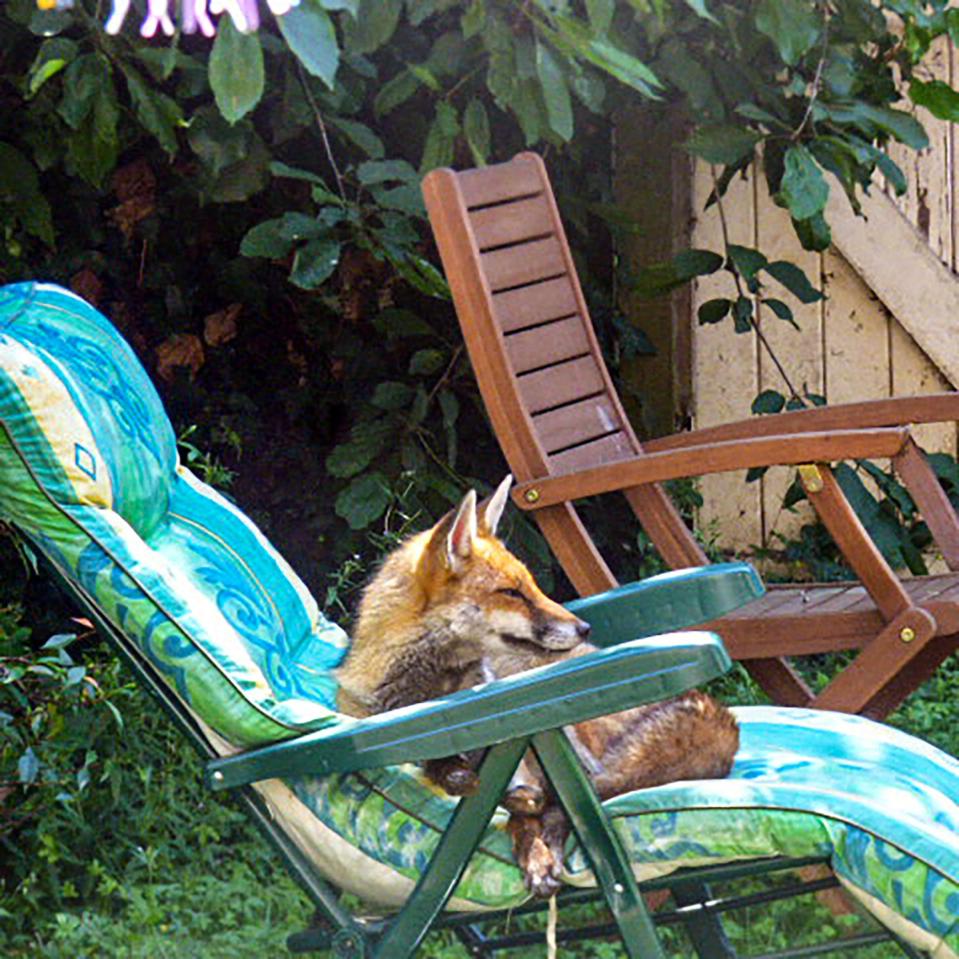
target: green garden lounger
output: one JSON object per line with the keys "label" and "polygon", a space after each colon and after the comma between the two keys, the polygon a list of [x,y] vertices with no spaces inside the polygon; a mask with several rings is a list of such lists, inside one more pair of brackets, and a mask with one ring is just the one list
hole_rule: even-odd
{"label": "green garden lounger", "polygon": [[[561,729],[562,725],[675,693],[721,674],[730,664],[718,639],[702,632],[653,636],[717,616],[762,591],[750,567],[734,564],[669,574],[576,604],[603,649],[589,656],[370,719],[355,720],[336,714],[334,669],[345,651],[347,636],[323,618],[302,583],[246,516],[178,464],[172,430],[147,375],[108,321],[81,299],[51,284],[0,286],[0,518],[18,528],[111,639],[205,757],[211,789],[235,789],[317,905],[317,925],[289,938],[292,950],[331,949],[335,956],[404,959],[437,927],[452,927],[477,957],[527,942],[524,932],[489,938],[485,920],[528,908],[521,876],[513,864],[497,800],[525,749],[533,747],[575,826],[567,860],[569,890],[560,901],[577,901],[597,884],[614,917],[598,934],[620,936],[629,957],[664,958],[657,927],[682,923],[701,959],[735,958],[720,921],[724,909],[792,893],[781,886],[729,902],[713,897],[707,882],[824,862],[906,956],[959,957],[959,763],[920,741],[859,717],[770,707],[741,708],[742,747],[729,779],[674,784],[598,802]],[[427,787],[412,762],[485,746],[481,791],[459,803]],[[636,886],[671,888],[676,906],[650,916]],[[363,898],[356,915],[341,904],[344,890]],[[840,942],[842,957],[875,936]]]}

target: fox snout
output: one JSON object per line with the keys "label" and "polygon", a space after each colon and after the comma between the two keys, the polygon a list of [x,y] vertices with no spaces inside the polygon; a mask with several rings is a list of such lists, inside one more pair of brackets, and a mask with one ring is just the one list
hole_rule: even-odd
{"label": "fox snout", "polygon": [[587,640],[591,630],[591,625],[575,616],[568,620],[550,621],[541,628],[534,631],[534,641],[545,648],[553,650],[569,650]]}

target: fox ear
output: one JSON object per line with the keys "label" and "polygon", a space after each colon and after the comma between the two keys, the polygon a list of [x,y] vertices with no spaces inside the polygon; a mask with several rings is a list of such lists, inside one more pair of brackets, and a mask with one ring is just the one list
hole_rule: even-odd
{"label": "fox ear", "polygon": [[453,573],[458,573],[462,570],[464,562],[470,557],[477,534],[477,520],[476,495],[474,490],[470,490],[463,499],[453,520],[446,538],[446,558],[448,567]]}
{"label": "fox ear", "polygon": [[507,502],[509,490],[513,481],[512,473],[507,475],[494,492],[480,507],[480,529],[484,535],[495,536],[497,528]]}

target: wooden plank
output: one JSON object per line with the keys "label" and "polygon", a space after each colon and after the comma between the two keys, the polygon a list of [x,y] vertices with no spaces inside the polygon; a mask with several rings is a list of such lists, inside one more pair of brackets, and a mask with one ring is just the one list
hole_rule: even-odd
{"label": "wooden plank", "polygon": [[[750,415],[750,403],[758,388],[759,377],[756,340],[752,335],[734,335],[729,319],[719,324],[695,327],[693,334],[692,380],[693,384],[693,422],[697,429],[746,418]],[[744,484],[744,473],[704,478],[699,487],[704,501],[697,518],[699,527],[717,526],[721,546],[734,551],[747,550],[762,540],[760,488],[757,484]],[[710,166],[701,162],[695,165],[692,204],[694,219],[690,243],[692,247],[710,249],[722,253],[724,244],[718,204],[704,209],[714,184]],[[731,242],[755,247],[753,171],[746,178],[736,177],[730,185],[723,202]],[[701,304],[713,298],[735,296],[735,288],[728,273],[721,271],[694,281],[692,292],[693,317]]]}
{"label": "wooden plank", "polygon": [[567,271],[559,241],[553,236],[547,238],[499,249],[480,255],[481,268],[492,292],[536,282],[545,279],[560,276]]}
{"label": "wooden plank", "polygon": [[959,286],[953,274],[930,249],[921,233],[907,221],[888,196],[877,190],[862,198],[865,218],[854,215],[838,183],[832,180],[826,214],[831,224],[834,244],[953,386],[959,384],[959,338],[954,335],[954,319],[959,313]]}
{"label": "wooden plank", "polygon": [[532,329],[508,335],[505,340],[505,347],[514,371],[518,374],[541,367],[550,366],[561,361],[589,353],[589,342],[581,317],[572,317],[536,327]]}
{"label": "wooden plank", "polygon": [[543,186],[536,166],[531,163],[515,160],[510,162],[487,167],[463,171],[457,174],[460,189],[467,208],[472,209],[542,192]]}
{"label": "wooden plank", "polygon": [[889,346],[889,313],[843,257],[832,249],[824,254],[825,291],[827,295],[824,320],[825,392],[830,405],[884,398],[890,395],[891,381]]}
{"label": "wooden plank", "polygon": [[557,410],[539,414],[533,417],[533,423],[541,444],[547,452],[555,452],[594,438],[623,429],[621,420],[606,394],[599,394],[581,402],[565,406]]}
{"label": "wooden plank", "polygon": [[756,436],[887,426],[898,426],[918,423],[953,422],[959,421],[959,393],[954,391],[923,396],[906,396],[817,408],[779,414],[774,417],[755,417],[742,421],[646,441],[644,447],[648,453],[735,439],[744,439]]}
{"label": "wooden plank", "polygon": [[[908,430],[882,428],[755,438],[638,456],[614,469],[602,466],[592,467],[575,474],[540,478],[517,484],[512,493],[513,498],[522,509],[538,509],[553,504],[642,485],[741,469],[779,464],[826,463],[842,459],[890,457],[898,454],[909,439]],[[822,468],[823,482],[833,481],[828,469]],[[854,569],[857,559],[846,555]]]}
{"label": "wooden plank", "polygon": [[601,374],[591,356],[565,362],[549,368],[522,375],[517,379],[525,408],[532,414],[578,400],[603,391],[604,384]]}
{"label": "wooden plank", "polygon": [[624,460],[634,455],[628,436],[621,432],[617,432],[549,456],[551,468],[558,473],[570,472],[581,469]]}
{"label": "wooden plank", "polygon": [[[919,396],[947,389],[949,385],[936,366],[900,324],[893,322],[890,329],[890,342],[892,391],[896,396]],[[913,428],[913,434],[920,446],[929,452],[945,452],[956,455],[956,424],[952,422],[919,425]],[[954,278],[951,285],[959,285]]]}
{"label": "wooden plank", "polygon": [[[777,282],[764,276],[763,296],[781,299],[791,308],[798,329],[780,319],[769,309],[760,305],[757,316],[762,335],[783,368],[791,384],[801,395],[807,392],[819,394],[824,393],[823,322],[823,303],[802,304]],[[770,261],[785,259],[799,266],[816,286],[821,284],[822,263],[820,254],[803,250],[796,237],[788,213],[773,203],[766,189],[757,189],[757,245]],[[772,468],[761,479],[762,511],[762,541],[765,546],[775,546],[778,541],[774,534],[792,538],[798,538],[800,527],[811,520],[811,511],[804,502],[792,511],[783,509],[783,499],[795,476],[794,469]],[[789,388],[782,374],[764,348],[758,351],[760,389],[774,389],[789,398]]]}
{"label": "wooden plank", "polygon": [[473,211],[469,217],[478,248],[482,251],[499,246],[503,246],[551,234],[554,230],[549,208],[542,196],[519,200]]}
{"label": "wooden plank", "polygon": [[492,296],[492,309],[497,322],[503,331],[507,333],[553,320],[578,314],[578,306],[573,286],[567,275],[517,289],[497,293]]}

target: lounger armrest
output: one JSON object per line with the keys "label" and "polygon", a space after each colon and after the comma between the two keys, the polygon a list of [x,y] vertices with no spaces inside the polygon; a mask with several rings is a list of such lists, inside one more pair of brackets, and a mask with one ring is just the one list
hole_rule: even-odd
{"label": "lounger armrest", "polygon": [[690,628],[721,617],[763,595],[765,591],[761,578],[752,566],[743,562],[730,562],[667,572],[567,603],[565,607],[592,625],[590,642],[601,647],[608,647],[643,637]]}
{"label": "lounger armrest", "polygon": [[680,449],[712,443],[765,436],[882,427],[893,427],[924,423],[959,421],[959,392],[950,392],[914,397],[899,397],[790,411],[772,416],[755,416],[748,419],[670,435],[642,442],[644,450],[649,453]]}
{"label": "lounger armrest", "polygon": [[867,429],[766,436],[724,441],[643,455],[577,471],[520,483],[512,491],[513,500],[524,510],[534,510],[595,495],[668,480],[755,467],[789,465],[873,457],[895,457],[910,439],[909,428],[871,428]]}
{"label": "lounger armrest", "polygon": [[732,665],[721,641],[715,634],[692,631],[637,640],[459,692],[441,700],[433,700],[359,720],[348,719],[299,737],[210,762],[206,768],[207,783],[214,789],[224,789],[266,779],[308,775],[317,776],[449,756],[673,696],[722,674]]}

